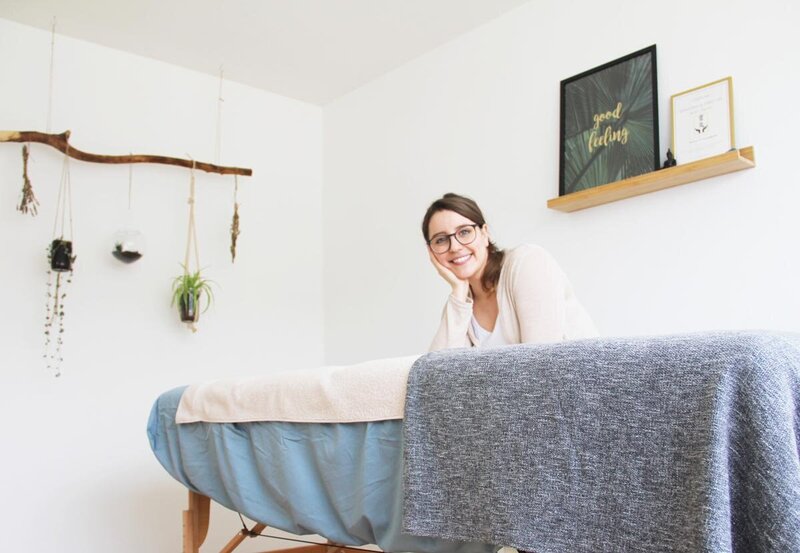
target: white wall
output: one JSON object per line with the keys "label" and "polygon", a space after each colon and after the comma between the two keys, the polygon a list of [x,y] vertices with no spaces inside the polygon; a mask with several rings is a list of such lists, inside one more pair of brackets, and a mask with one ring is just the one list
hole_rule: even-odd
{"label": "white wall", "polygon": [[[188,173],[180,168],[135,166],[134,212],[150,246],[143,261],[123,267],[109,255],[112,236],[126,215],[127,167],[72,163],[78,263],[67,306],[64,377],[53,380],[42,364],[46,245],[50,241],[61,158],[55,150],[34,144],[30,172],[43,207],[35,219],[14,212],[21,184],[20,145],[0,145],[0,278],[1,416],[5,422],[0,470],[0,549],[27,551],[178,551],[180,518],[186,492],[159,467],[148,447],[144,427],[153,399],[170,387],[215,377],[413,353],[428,347],[447,289],[428,265],[418,225],[427,203],[450,189],[474,196],[484,208],[501,246],[533,241],[548,247],[564,265],[580,296],[606,334],[635,334],[723,328],[800,329],[800,300],[795,292],[800,266],[795,239],[798,235],[795,95],[800,86],[798,49],[792,41],[800,16],[791,2],[679,2],[668,5],[627,0],[602,5],[573,1],[537,0],[460,38],[321,109],[226,82],[222,163],[254,167],[255,177],[242,180],[242,233],[236,266],[227,259],[232,178],[198,174],[201,261],[218,285],[216,306],[203,316],[197,335],[182,328],[169,304],[169,284],[184,256]],[[735,79],[737,143],[756,146],[757,169],[570,214],[546,210],[545,201],[557,194],[559,80],[657,42],[663,145],[668,141],[668,95],[730,74]],[[57,49],[53,130],[72,129],[75,147],[103,153],[141,152],[213,158],[217,82],[214,78],[59,36]],[[46,119],[49,34],[0,19],[0,129],[44,129]],[[216,509],[208,550],[219,549],[237,523],[235,515]],[[268,547],[256,541],[244,551]]]}
{"label": "white wall", "polygon": [[[46,146],[33,144],[30,174],[42,207],[36,219],[14,211],[22,184],[20,144],[0,144],[0,343],[3,351],[0,376],[0,417],[4,428],[0,451],[0,551],[141,552],[179,551],[181,515],[187,492],[157,464],[144,434],[149,410],[157,395],[171,387],[207,379],[318,365],[323,361],[321,259],[321,108],[227,82],[224,87],[222,164],[253,167],[255,177],[240,179],[241,229],[237,262],[232,266],[228,251],[234,178],[199,173],[197,212],[201,262],[217,285],[217,304],[202,316],[197,335],[183,327],[170,303],[170,284],[184,258],[189,171],[155,164],[134,166],[134,206],[139,226],[148,239],[148,251],[139,262],[126,267],[110,256],[113,235],[127,216],[127,166],[72,163],[77,263],[73,283],[67,299],[63,376],[56,380],[45,370],[42,358],[46,279],[46,247],[51,238],[62,155]],[[96,153],[154,153],[213,161],[218,81],[212,77],[59,36],[56,47],[53,131],[72,130],[74,147]],[[50,34],[0,19],[0,129],[43,130],[46,124]],[[237,529],[237,515],[219,509],[213,514],[209,550],[219,550]],[[270,546],[255,539],[245,550],[263,550]]]}
{"label": "white wall", "polygon": [[[798,203],[800,199],[797,129],[800,52],[795,39],[800,16],[796,2],[771,0],[754,5],[743,1],[674,2],[669,4],[624,0],[609,3],[539,0],[529,3],[327,105],[324,112],[325,167],[324,212],[326,360],[332,363],[413,353],[427,349],[449,289],[429,265],[418,225],[429,202],[451,190],[473,196],[483,208],[501,247],[532,241],[548,248],[564,266],[578,294],[605,335],[626,335],[736,328],[800,329],[800,299],[796,291],[800,271]],[[737,145],[755,145],[758,168],[570,214],[546,209],[546,200],[558,194],[559,81],[652,44],[657,44],[662,152],[669,141],[669,95],[730,75],[734,78]]]}

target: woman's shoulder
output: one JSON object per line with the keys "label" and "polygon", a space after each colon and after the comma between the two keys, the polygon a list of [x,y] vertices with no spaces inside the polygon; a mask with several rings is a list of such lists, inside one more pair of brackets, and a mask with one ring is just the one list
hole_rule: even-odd
{"label": "woman's shoulder", "polygon": [[544,248],[538,245],[529,243],[527,244],[522,244],[506,250],[506,262],[511,263],[516,263],[534,259],[550,260],[553,259],[551,254]]}
{"label": "woman's shoulder", "polygon": [[548,278],[554,278],[563,273],[558,263],[548,250],[538,245],[532,244],[523,244],[507,250],[503,268],[506,278],[513,280],[519,278],[526,279],[544,275]]}
{"label": "woman's shoulder", "polygon": [[542,294],[560,294],[567,279],[563,271],[552,255],[543,247],[533,244],[524,244],[511,249],[506,250],[506,257],[501,273],[500,282],[502,290],[497,292],[511,297],[513,302],[526,301],[522,298],[538,297]]}

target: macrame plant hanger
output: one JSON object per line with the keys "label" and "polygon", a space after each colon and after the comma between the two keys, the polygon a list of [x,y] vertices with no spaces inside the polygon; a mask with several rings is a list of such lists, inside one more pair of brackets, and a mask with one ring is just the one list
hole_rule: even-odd
{"label": "macrame plant hanger", "polygon": [[[193,166],[190,173],[189,210],[189,217],[187,235],[187,241],[183,266],[185,279],[193,274],[200,275],[200,266],[199,249],[196,231],[195,209],[196,197],[196,189],[194,168]],[[197,332],[197,328],[196,324],[200,312],[199,305],[194,305],[194,310],[195,316],[193,321],[186,321],[193,332]],[[190,271],[190,260],[192,251],[194,253],[195,271]],[[196,301],[199,304],[199,296]]]}
{"label": "macrame plant hanger", "polygon": [[[48,249],[50,260],[50,268],[48,272],[47,295],[47,312],[45,324],[45,351],[44,355],[48,368],[57,377],[61,376],[60,366],[63,359],[61,350],[63,343],[66,289],[72,281],[74,257],[72,245],[74,237],[72,213],[72,199],[69,160],[67,153],[64,158],[56,206],[56,213],[53,230],[53,239]],[[65,226],[68,219],[69,227]]]}
{"label": "macrame plant hanger", "polygon": [[[65,154],[62,166],[62,174],[57,199],[56,217],[54,222],[53,233],[53,240],[59,239],[72,242],[74,235],[72,200],[69,155]],[[65,227],[67,219],[69,220],[68,235]]]}

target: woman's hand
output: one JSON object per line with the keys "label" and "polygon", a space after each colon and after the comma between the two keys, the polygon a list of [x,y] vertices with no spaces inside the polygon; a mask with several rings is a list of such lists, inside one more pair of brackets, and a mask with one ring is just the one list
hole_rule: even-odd
{"label": "woman's hand", "polygon": [[469,287],[468,281],[460,279],[450,270],[440,263],[431,250],[428,249],[429,256],[432,263],[439,274],[452,288],[452,295],[457,299],[461,301],[466,301],[468,295]]}

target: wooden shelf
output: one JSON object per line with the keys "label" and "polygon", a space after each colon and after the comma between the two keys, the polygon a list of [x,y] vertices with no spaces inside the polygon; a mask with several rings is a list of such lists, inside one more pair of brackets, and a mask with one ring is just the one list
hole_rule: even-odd
{"label": "wooden shelf", "polygon": [[686,164],[664,169],[573,193],[548,200],[546,207],[566,212],[571,212],[696,181],[755,167],[754,147],[750,146]]}

